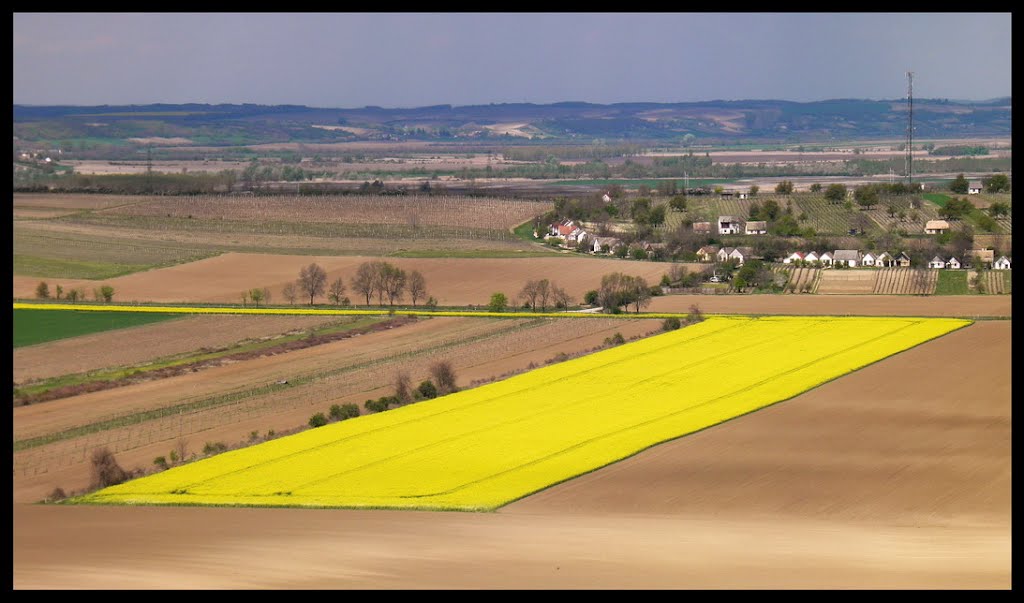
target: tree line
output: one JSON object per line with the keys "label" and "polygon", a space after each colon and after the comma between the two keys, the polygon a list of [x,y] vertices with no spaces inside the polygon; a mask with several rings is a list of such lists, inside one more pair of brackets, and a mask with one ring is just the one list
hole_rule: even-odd
{"label": "tree line", "polygon": [[[326,271],[315,262],[301,268],[298,279],[283,286],[282,295],[291,305],[300,297],[304,300],[308,297],[309,305],[313,305],[317,298],[325,295],[331,303],[344,306],[351,305],[351,301],[345,294],[349,287],[365,300],[367,307],[375,296],[379,306],[385,305],[385,301],[392,306],[401,301],[408,295],[413,305],[425,300],[427,307],[436,306],[436,299],[428,297],[425,278],[417,269],[408,272],[385,261],[377,260],[361,263],[347,285],[341,276],[329,283]],[[269,301],[269,289],[252,289],[248,294],[249,298],[258,305],[259,301]],[[243,292],[243,303],[247,297]]]}

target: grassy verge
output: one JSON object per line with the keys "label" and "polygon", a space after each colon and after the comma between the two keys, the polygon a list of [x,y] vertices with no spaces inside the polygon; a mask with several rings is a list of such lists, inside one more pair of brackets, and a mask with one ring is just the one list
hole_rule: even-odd
{"label": "grassy verge", "polygon": [[61,259],[15,254],[13,262],[13,274],[53,279],[58,278],[99,280],[112,278],[150,269],[153,265],[124,264]]}
{"label": "grassy verge", "polygon": [[959,270],[940,270],[934,295],[968,295],[970,292],[968,288],[967,276],[967,272]]}
{"label": "grassy verge", "polygon": [[264,340],[247,340],[215,351],[193,351],[164,357],[142,364],[110,368],[82,373],[63,375],[38,381],[16,388],[14,394],[16,404],[20,398],[40,395],[58,388],[67,388],[105,381],[117,381],[131,378],[144,377],[149,374],[160,370],[206,362],[238,354],[243,354],[270,349],[304,338],[332,335],[364,327],[384,321],[386,317],[366,317],[353,320],[345,320],[313,330]]}
{"label": "grassy verge", "polygon": [[1012,283],[1011,278],[1011,272],[1008,270],[1004,272],[1004,284],[1007,295],[1012,293],[1011,287]]}
{"label": "grassy verge", "polygon": [[153,323],[181,317],[181,314],[166,313],[136,313],[122,312],[112,313],[47,310],[33,310],[29,311],[13,309],[13,334],[14,348],[89,334]]}

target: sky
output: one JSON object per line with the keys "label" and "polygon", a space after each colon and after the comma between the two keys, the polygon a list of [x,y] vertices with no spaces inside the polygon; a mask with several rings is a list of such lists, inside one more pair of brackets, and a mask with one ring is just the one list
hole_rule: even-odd
{"label": "sky", "polygon": [[584,101],[595,103],[770,99],[805,101],[842,98],[895,99],[907,96],[907,71],[914,71],[914,97],[983,100],[1011,95],[1011,13],[201,13],[14,13],[13,104],[76,105],[172,103],[214,103],[294,104],[328,108],[355,108],[371,105],[391,108],[499,103]]}

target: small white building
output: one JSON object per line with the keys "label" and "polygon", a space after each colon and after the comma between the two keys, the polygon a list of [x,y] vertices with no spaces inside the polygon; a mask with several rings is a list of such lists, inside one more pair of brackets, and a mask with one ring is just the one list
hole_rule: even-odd
{"label": "small white building", "polygon": [[833,262],[833,257],[830,252],[826,251],[827,252],[823,252],[819,258],[820,263],[825,266],[831,266]]}
{"label": "small white building", "polygon": [[725,215],[723,216],[719,216],[718,221],[718,230],[719,234],[740,234],[743,230],[743,221],[731,216]]}
{"label": "small white building", "polygon": [[602,196],[602,201],[605,203],[609,203],[613,200],[612,199],[608,193],[604,193]]}
{"label": "small white building", "polygon": [[870,252],[865,253],[861,259],[861,265],[868,267],[874,267],[876,263],[876,256]]}
{"label": "small white building", "polygon": [[591,253],[612,253],[623,244],[618,238],[612,237],[592,237],[590,247]]}
{"label": "small white building", "polygon": [[835,264],[844,264],[850,267],[857,267],[860,261],[860,254],[858,250],[836,250],[833,256]]}
{"label": "small white building", "polygon": [[893,257],[887,252],[882,252],[875,257],[875,267],[891,267],[895,265],[895,261]]}
{"label": "small white building", "polygon": [[745,235],[762,235],[767,233],[767,225],[766,221],[748,221],[745,225]]}
{"label": "small white building", "polygon": [[794,252],[782,260],[784,264],[789,264],[800,261],[804,260],[805,256],[804,252],[800,252],[796,251],[798,252]]}
{"label": "small white building", "polygon": [[941,234],[949,230],[949,223],[944,220],[928,220],[925,225],[925,234]]}
{"label": "small white building", "polygon": [[956,257],[952,257],[947,261],[946,266],[947,268],[957,270],[961,268],[961,263]]}
{"label": "small white building", "polygon": [[971,180],[968,184],[968,194],[979,194],[982,192],[983,186],[982,182],[978,180]]}
{"label": "small white building", "polygon": [[946,262],[941,256],[936,255],[932,259],[928,264],[928,267],[934,269],[942,269],[946,267]]}
{"label": "small white building", "polygon": [[911,258],[905,251],[901,251],[894,259],[895,265],[899,267],[911,267]]}
{"label": "small white building", "polygon": [[1007,270],[1011,269],[1011,263],[1010,259],[1006,256],[1000,256],[993,264],[993,269],[1002,270]]}
{"label": "small white building", "polygon": [[819,261],[819,257],[817,253],[813,251],[807,253],[804,257],[804,261],[811,263]]}

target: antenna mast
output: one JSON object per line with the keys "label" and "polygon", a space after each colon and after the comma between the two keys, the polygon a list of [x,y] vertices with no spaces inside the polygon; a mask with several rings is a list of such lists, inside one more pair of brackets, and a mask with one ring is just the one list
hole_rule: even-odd
{"label": "antenna mast", "polygon": [[906,158],[905,162],[906,166],[907,184],[912,186],[912,154],[913,132],[913,105],[912,88],[913,72],[907,71],[906,73],[908,81],[908,91],[907,95],[908,103],[908,122],[906,135],[907,139],[906,144]]}

